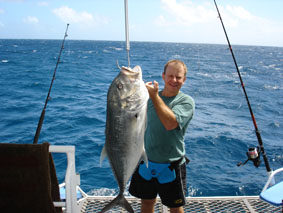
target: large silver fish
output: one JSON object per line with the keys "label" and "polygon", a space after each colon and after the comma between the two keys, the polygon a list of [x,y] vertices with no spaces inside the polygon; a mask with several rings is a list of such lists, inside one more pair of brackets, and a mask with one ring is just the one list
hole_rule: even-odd
{"label": "large silver fish", "polygon": [[132,69],[130,68],[122,67],[120,72],[110,85],[107,97],[107,107],[106,130],[105,132],[106,136],[106,141],[101,154],[100,163],[101,163],[105,156],[108,156],[109,161],[118,184],[120,190],[119,194],[116,198],[103,208],[102,213],[112,208],[117,205],[121,206],[129,212],[134,212],[131,206],[125,198],[123,194],[125,190],[126,185],[141,159],[143,159],[147,164],[147,159],[144,147],[144,134],[146,127],[146,116],[147,102],[149,97],[148,92],[142,79],[142,71],[139,65]]}

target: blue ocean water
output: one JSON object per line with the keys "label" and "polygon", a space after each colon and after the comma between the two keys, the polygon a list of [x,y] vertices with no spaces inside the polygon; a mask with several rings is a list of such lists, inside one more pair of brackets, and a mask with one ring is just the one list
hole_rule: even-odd
{"label": "blue ocean water", "polygon": [[[244,167],[237,167],[237,163],[246,160],[247,147],[254,147],[258,145],[253,125],[236,70],[229,50],[226,45],[168,43],[131,42],[131,66],[140,65],[143,70],[143,77],[145,81],[157,80],[163,86],[161,72],[166,61],[173,58],[183,60],[189,68],[188,77],[182,91],[192,96],[196,103],[196,112],[187,132],[186,139],[187,154],[191,161],[187,168],[188,196],[258,195],[268,177],[263,163],[256,169],[250,161]],[[113,195],[117,193],[117,186],[107,159],[100,168],[99,159],[105,137],[104,133],[106,114],[106,96],[109,85],[119,71],[116,65],[116,59],[121,65],[127,65],[125,46],[124,42],[112,41],[84,41],[66,40],[64,49],[52,89],[40,137],[39,143],[46,141],[53,145],[76,145],[76,169],[81,175],[81,188],[88,193],[95,195]],[[0,40],[0,143],[32,143],[39,118],[45,102],[62,41],[58,40]],[[233,48],[254,113],[271,167],[275,169],[283,166],[283,47],[238,46],[234,45]],[[64,179],[66,156],[58,154],[54,154],[58,178],[61,183]]]}

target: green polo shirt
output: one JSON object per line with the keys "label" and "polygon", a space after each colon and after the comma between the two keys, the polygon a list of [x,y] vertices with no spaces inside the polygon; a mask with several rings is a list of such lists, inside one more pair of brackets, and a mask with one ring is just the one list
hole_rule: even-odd
{"label": "green polo shirt", "polygon": [[185,155],[185,142],[184,144],[185,134],[186,130],[193,116],[195,108],[195,104],[193,99],[189,96],[181,92],[177,95],[173,97],[165,97],[161,95],[161,92],[158,93],[166,105],[172,110],[176,117],[177,121],[179,125],[176,129],[168,131],[165,128],[158,117],[151,99],[148,101],[147,116],[147,128],[145,134],[145,147],[147,155],[149,160],[158,163],[167,163],[178,160]]}

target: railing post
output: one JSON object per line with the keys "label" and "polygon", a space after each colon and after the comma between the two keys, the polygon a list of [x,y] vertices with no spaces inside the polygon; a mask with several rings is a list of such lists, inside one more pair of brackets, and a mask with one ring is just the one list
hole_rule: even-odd
{"label": "railing post", "polygon": [[66,153],[67,157],[67,167],[65,177],[65,187],[66,203],[65,201],[67,213],[77,213],[79,209],[78,208],[76,192],[76,187],[77,183],[79,185],[77,182],[77,177],[75,169],[75,146],[50,146],[49,149],[50,152],[61,153]]}

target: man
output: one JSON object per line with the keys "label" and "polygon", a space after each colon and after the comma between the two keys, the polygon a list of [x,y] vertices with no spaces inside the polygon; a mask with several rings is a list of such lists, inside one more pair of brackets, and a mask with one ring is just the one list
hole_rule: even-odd
{"label": "man", "polygon": [[169,60],[165,66],[162,76],[165,84],[163,90],[159,92],[159,86],[157,81],[145,83],[151,99],[148,101],[147,118],[148,116],[147,129],[145,135],[145,147],[149,162],[148,167],[142,162],[133,175],[129,191],[134,196],[141,198],[141,213],[147,213],[154,212],[154,206],[156,199],[158,193],[163,204],[169,207],[171,213],[179,213],[184,212],[182,207],[185,203],[186,179],[186,168],[184,136],[189,123],[193,116],[195,108],[194,100],[189,96],[179,91],[186,80],[187,67],[181,60]]}

